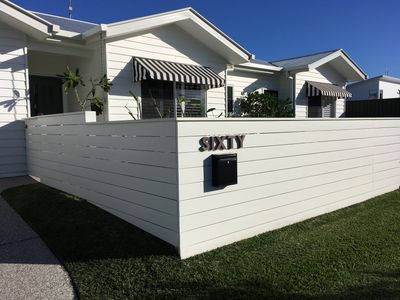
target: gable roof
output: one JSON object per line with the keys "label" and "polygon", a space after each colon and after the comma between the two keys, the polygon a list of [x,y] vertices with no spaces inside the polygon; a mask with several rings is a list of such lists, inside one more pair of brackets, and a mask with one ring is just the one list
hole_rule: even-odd
{"label": "gable roof", "polygon": [[52,33],[59,31],[59,27],[44,19],[34,14],[11,2],[7,0],[0,0],[0,20],[8,25],[21,31],[32,37],[39,39],[43,39],[52,35]]}
{"label": "gable roof", "polygon": [[334,49],[336,50],[332,50],[321,52],[300,56],[295,57],[281,60],[273,61],[271,62],[274,64],[278,66],[282,67],[286,69],[303,68],[341,49]]}
{"label": "gable roof", "polygon": [[319,67],[325,64],[329,63],[340,73],[349,81],[362,80],[366,79],[368,76],[351,58],[343,49],[334,49],[336,50],[331,50],[287,59],[272,61],[272,63],[283,68],[284,70],[289,71],[306,71],[314,69]]}
{"label": "gable roof", "polygon": [[82,33],[95,27],[99,25],[97,24],[84,21],[57,16],[39,12],[34,12],[32,11],[33,14],[53,24],[54,24],[58,25],[61,30],[69,31],[77,33]]}
{"label": "gable roof", "polygon": [[119,22],[106,25],[102,24],[83,33],[83,39],[89,40],[99,32],[105,32],[105,39],[116,39],[123,36],[129,35],[159,27],[171,24],[175,24],[190,34],[220,55],[227,58],[233,64],[237,64],[245,62],[252,58],[253,55],[237,43],[191,7],[177,10],[164,13],[147,16]]}

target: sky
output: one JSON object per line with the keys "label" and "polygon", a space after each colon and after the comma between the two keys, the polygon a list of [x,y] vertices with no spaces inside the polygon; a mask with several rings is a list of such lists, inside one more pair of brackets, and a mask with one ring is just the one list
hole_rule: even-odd
{"label": "sky", "polygon": [[[98,23],[110,23],[191,6],[238,43],[252,53],[259,59],[270,61],[339,48],[343,48],[367,74],[372,77],[384,74],[400,77],[400,0],[339,0],[335,1],[315,0],[249,0],[245,1],[225,0],[73,0],[73,18]],[[27,9],[62,16],[68,16],[68,0],[10,0]]]}

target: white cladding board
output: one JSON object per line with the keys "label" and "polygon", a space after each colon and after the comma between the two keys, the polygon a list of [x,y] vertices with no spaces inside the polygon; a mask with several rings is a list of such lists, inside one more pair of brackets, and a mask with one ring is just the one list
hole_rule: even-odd
{"label": "white cladding board", "polygon": [[[400,182],[400,119],[371,119],[353,120],[349,119],[263,120],[225,119],[221,120],[178,121],[180,244],[181,257],[187,257],[271,230],[357,203],[383,193],[397,189]],[[219,189],[211,187],[211,174],[210,155],[224,153],[238,153],[238,184]],[[199,139],[204,136],[236,135],[245,133],[244,148],[212,152],[199,152]]]}
{"label": "white cladding board", "polygon": [[[296,89],[295,93],[296,97],[296,118],[307,118],[308,112],[308,99],[306,91],[306,81],[313,81],[317,82],[335,84],[339,86],[344,88],[346,80],[339,75],[328,63],[318,68],[305,72],[300,72],[295,75],[296,84],[295,82]],[[345,106],[344,99],[338,99],[336,103],[336,117],[340,117],[344,115]]]}
{"label": "white cladding board", "polygon": [[25,138],[25,134],[24,121],[19,121],[28,116],[28,96],[27,67],[26,63],[27,59],[26,39],[25,35],[1,23],[0,24],[0,177],[7,177],[25,175],[26,171]]}
{"label": "white cladding board", "polygon": [[[129,90],[133,90],[136,95],[140,97],[140,84],[133,84],[133,75],[132,58],[133,56],[169,61],[179,63],[200,65],[209,67],[223,78],[225,77],[226,62],[216,54],[179,27],[175,25],[170,25],[153,29],[148,32],[141,33],[134,36],[107,42],[106,46],[107,68],[107,73],[113,84],[113,86],[108,96],[109,120],[128,120],[132,119],[125,106],[128,106],[136,115],[136,103],[129,94]],[[218,110],[214,113],[217,115],[221,112],[225,112],[225,88],[219,88],[209,89],[207,93],[207,104],[209,108],[213,107]]]}
{"label": "white cladding board", "polygon": [[[382,90],[383,94],[382,93],[383,99],[400,98],[400,83],[389,82],[381,80],[379,82],[379,90]],[[379,93],[378,91],[378,95],[379,97]]]}
{"label": "white cladding board", "polygon": [[268,74],[251,72],[237,71],[229,71],[227,78],[227,85],[233,87],[233,92],[234,108],[238,110],[236,100],[245,97],[246,93],[250,93],[255,91],[261,88],[265,88],[269,90],[280,91],[279,84],[279,80],[280,78],[276,75],[272,75]]}
{"label": "white cladding board", "polygon": [[135,225],[172,244],[178,246],[178,227],[177,176],[176,123],[171,120],[156,120],[97,123],[87,123],[87,117],[92,121],[96,119],[94,112],[76,113],[44,116],[27,119],[27,147],[28,171],[30,175],[40,178],[41,182],[53,187],[86,199],[93,204]]}

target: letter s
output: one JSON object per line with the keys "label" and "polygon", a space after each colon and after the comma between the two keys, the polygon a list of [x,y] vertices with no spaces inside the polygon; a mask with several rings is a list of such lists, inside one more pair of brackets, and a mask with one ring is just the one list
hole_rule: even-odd
{"label": "letter s", "polygon": [[208,137],[202,137],[199,142],[200,142],[200,146],[202,146],[198,149],[201,151],[210,151],[211,149],[211,147],[210,142]]}

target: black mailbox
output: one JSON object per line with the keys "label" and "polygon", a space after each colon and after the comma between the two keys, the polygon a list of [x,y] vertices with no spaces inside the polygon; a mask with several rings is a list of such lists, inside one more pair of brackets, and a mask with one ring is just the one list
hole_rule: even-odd
{"label": "black mailbox", "polygon": [[212,155],[212,185],[215,187],[223,187],[229,185],[237,184],[237,154],[225,154],[221,155]]}

